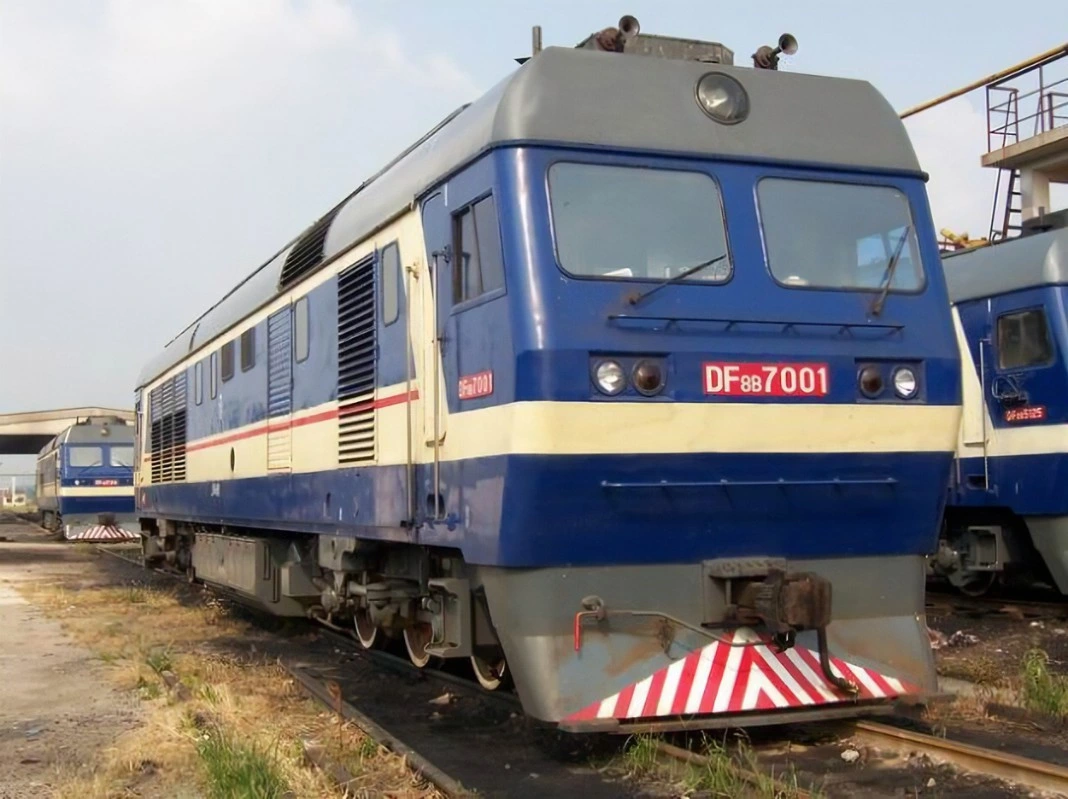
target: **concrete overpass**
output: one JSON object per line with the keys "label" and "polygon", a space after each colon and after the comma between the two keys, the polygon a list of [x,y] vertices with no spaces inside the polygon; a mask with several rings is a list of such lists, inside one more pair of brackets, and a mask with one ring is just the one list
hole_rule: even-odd
{"label": "concrete overpass", "polygon": [[75,423],[88,417],[116,417],[132,424],[135,418],[133,411],[122,409],[114,409],[94,407],[82,407],[65,409],[8,414],[0,414],[0,455],[35,455],[56,435]]}

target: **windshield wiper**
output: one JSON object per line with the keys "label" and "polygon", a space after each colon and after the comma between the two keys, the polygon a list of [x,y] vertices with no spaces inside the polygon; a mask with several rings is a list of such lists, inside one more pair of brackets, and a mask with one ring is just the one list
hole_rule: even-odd
{"label": "windshield wiper", "polygon": [[697,264],[686,269],[678,274],[664,280],[660,283],[647,291],[632,295],[627,299],[631,305],[636,305],[643,300],[665,287],[674,283],[681,281],[706,268],[726,258],[728,253],[724,253],[714,258]]}
{"label": "windshield wiper", "polygon": [[895,271],[908,236],[910,232],[910,226],[906,225],[888,262],[882,279],[878,287],[880,292],[873,302],[870,311],[872,315],[880,315],[891,287]]}

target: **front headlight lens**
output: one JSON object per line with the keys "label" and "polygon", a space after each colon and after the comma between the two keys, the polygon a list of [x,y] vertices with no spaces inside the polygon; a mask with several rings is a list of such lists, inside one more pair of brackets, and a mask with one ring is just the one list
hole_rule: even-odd
{"label": "front headlight lens", "polygon": [[611,360],[605,360],[597,364],[594,375],[596,386],[603,393],[609,395],[617,395],[626,388],[626,376],[620,364]]}
{"label": "front headlight lens", "polygon": [[722,73],[708,73],[701,77],[696,86],[696,99],[702,110],[714,120],[722,124],[736,124],[747,118],[749,111],[749,98],[743,86],[734,78]]}
{"label": "front headlight lens", "polygon": [[909,399],[916,395],[918,387],[918,382],[915,374],[909,367],[902,367],[894,371],[893,380],[894,389],[898,396],[904,399]]}
{"label": "front headlight lens", "polygon": [[884,387],[882,375],[878,369],[872,366],[869,366],[862,369],[858,377],[858,382],[860,390],[866,397],[874,399],[883,391]]}
{"label": "front headlight lens", "polygon": [[652,360],[643,360],[638,362],[633,371],[633,384],[637,391],[646,396],[652,396],[660,392],[664,385],[664,377],[660,364]]}

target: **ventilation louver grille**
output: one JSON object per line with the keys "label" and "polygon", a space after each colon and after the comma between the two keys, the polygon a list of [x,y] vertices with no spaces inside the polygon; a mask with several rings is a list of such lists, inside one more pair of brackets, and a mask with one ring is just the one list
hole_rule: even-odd
{"label": "ventilation louver grille", "polygon": [[375,459],[375,410],[374,406],[376,375],[376,301],[374,259],[368,259],[339,274],[338,282],[338,388],[339,410],[339,464],[373,463]]}
{"label": "ventilation louver grille", "polygon": [[268,470],[290,469],[291,465],[292,449],[291,425],[293,368],[292,361],[292,312],[288,306],[267,318],[268,340],[268,401],[267,405],[268,417],[267,448]]}
{"label": "ventilation louver grille", "polygon": [[315,270],[324,260],[324,245],[328,230],[340,206],[330,212],[311,227],[297,242],[287,256],[282,271],[278,287],[283,288],[295,282],[303,276]]}
{"label": "ventilation louver grille", "polygon": [[183,482],[186,477],[187,408],[187,376],[184,371],[151,391],[149,396],[151,421],[151,480],[153,484],[160,483]]}

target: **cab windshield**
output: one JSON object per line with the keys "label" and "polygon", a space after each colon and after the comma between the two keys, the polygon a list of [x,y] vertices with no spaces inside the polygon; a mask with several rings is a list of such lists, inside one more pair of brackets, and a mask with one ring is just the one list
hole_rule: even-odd
{"label": "cab windshield", "polygon": [[132,446],[126,446],[112,445],[109,449],[109,458],[111,466],[124,467],[132,467],[134,463],[134,451]]}
{"label": "cab windshield", "polygon": [[578,277],[645,280],[660,280],[676,277],[698,265],[719,259],[686,277],[685,282],[720,283],[729,279],[733,268],[728,254],[720,191],[715,181],[707,174],[687,171],[559,162],[549,169],[549,190],[558,263],[567,272]]}
{"label": "cab windshield", "polygon": [[104,465],[104,451],[102,446],[72,446],[68,448],[68,463],[70,467],[79,468],[102,466]]}
{"label": "cab windshield", "polygon": [[768,265],[776,280],[786,286],[855,290],[879,290],[886,284],[887,268],[895,252],[900,252],[890,283],[890,291],[913,292],[923,289],[924,279],[915,232],[906,195],[890,187],[795,179],[765,178],[758,183],[757,193]]}

